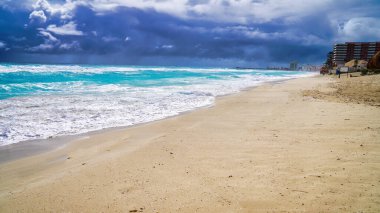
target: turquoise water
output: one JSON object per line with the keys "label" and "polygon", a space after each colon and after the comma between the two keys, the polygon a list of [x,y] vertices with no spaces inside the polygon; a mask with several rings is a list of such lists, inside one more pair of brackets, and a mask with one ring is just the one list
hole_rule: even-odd
{"label": "turquoise water", "polygon": [[243,70],[219,68],[158,67],[114,66],[53,65],[19,64],[0,64],[0,146],[21,141],[81,133],[106,128],[120,126],[126,126],[160,119],[178,114],[182,112],[213,104],[215,97],[219,95],[223,95],[237,92],[245,88],[258,85],[264,82],[300,77],[311,74],[310,73],[300,72],[261,70]]}
{"label": "turquoise water", "polygon": [[[91,66],[83,66],[78,68],[77,66],[63,66],[53,65],[52,67],[45,65],[10,65],[4,66],[0,70],[0,99],[4,99],[19,96],[38,94],[53,94],[67,91],[67,88],[76,83],[80,83],[84,85],[125,85],[135,87],[181,86],[196,83],[192,81],[196,78],[198,82],[206,80],[223,80],[229,78],[239,78],[243,75],[281,76],[299,75],[301,72],[277,71],[268,71],[246,70],[242,71],[230,69],[213,69],[207,68],[201,69],[183,68],[143,67],[126,67],[127,69],[123,71],[123,67]],[[87,92],[78,90],[77,92]]]}

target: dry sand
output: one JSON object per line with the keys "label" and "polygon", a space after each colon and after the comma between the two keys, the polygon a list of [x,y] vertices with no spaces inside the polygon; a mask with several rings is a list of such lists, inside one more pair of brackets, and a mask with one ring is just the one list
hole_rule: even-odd
{"label": "dry sand", "polygon": [[58,149],[0,165],[0,212],[40,212],[44,211],[61,212],[362,212],[380,212],[380,107],[363,104],[338,102],[318,99],[303,94],[302,90],[330,92],[337,88],[326,89],[327,83],[336,81],[329,78],[314,77],[293,80],[278,84],[268,84],[235,95],[219,98],[215,106],[168,119],[122,130],[105,131],[68,144]]}
{"label": "dry sand", "polygon": [[380,106],[380,75],[358,76],[358,73],[356,73],[355,77],[348,77],[344,74],[341,78],[337,78],[334,76],[336,80],[332,83],[328,84],[328,86],[324,85],[319,86],[319,88],[315,88],[311,90],[306,90],[302,92],[306,96],[313,96],[311,97],[322,99],[347,103],[361,103],[370,105],[375,106]]}

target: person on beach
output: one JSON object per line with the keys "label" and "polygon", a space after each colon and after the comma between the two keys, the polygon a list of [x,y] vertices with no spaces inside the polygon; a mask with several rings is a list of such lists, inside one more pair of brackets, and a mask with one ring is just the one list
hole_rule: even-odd
{"label": "person on beach", "polygon": [[336,70],[336,75],[338,75],[340,79],[340,70],[338,67]]}

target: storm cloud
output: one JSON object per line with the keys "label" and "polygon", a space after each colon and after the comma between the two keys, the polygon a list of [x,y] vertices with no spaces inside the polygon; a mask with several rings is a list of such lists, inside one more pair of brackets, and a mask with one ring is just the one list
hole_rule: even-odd
{"label": "storm cloud", "polygon": [[319,1],[294,0],[278,1],[271,0],[251,1],[246,0],[236,1],[231,0],[219,1],[206,0],[152,1],[124,1],[120,0],[106,1],[99,0],[77,1],[54,1],[40,0],[33,2],[25,0],[16,5],[13,1],[1,0],[0,5],[0,62],[69,63],[89,63],[151,65],[186,65],[209,66],[260,66],[285,64],[295,59],[303,63],[321,63],[334,42],[355,41],[380,41],[380,15],[375,11],[380,11],[380,3],[376,1],[348,1],[341,2],[325,0]]}

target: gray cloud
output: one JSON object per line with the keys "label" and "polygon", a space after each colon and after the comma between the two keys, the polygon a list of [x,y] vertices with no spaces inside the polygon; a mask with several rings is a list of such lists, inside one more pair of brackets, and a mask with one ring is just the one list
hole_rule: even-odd
{"label": "gray cloud", "polygon": [[46,31],[48,31],[58,35],[69,35],[80,36],[84,34],[82,31],[76,29],[77,27],[76,23],[72,21],[69,22],[60,26],[58,26],[54,24],[47,26]]}
{"label": "gray cloud", "polygon": [[367,17],[355,17],[350,19],[341,26],[338,29],[339,40],[342,41],[349,40],[353,41],[360,40],[364,40],[362,39],[369,40],[375,38],[379,38],[380,36],[380,20],[379,18]]}
{"label": "gray cloud", "polygon": [[[128,0],[130,1],[114,0],[105,1],[99,0],[55,1],[40,0],[27,7],[25,2],[19,4],[24,6],[19,8],[5,4],[0,7],[0,29],[7,29],[0,32],[0,40],[6,44],[6,48],[0,48],[0,61],[27,61],[55,63],[65,61],[76,63],[111,63],[175,65],[239,65],[244,64],[262,66],[269,64],[285,64],[292,60],[298,60],[305,63],[318,63],[324,61],[326,53],[331,50],[333,43],[337,41],[354,40],[367,41],[380,40],[379,25],[380,15],[376,11],[380,10],[380,3],[374,0],[364,0],[360,3],[353,0],[345,0],[344,4],[330,0],[313,1],[305,0],[284,1],[264,0],[217,1],[199,0],[195,1],[181,0],[174,1],[168,0],[154,1]],[[42,13],[37,11],[42,11],[46,18],[41,18]]]}
{"label": "gray cloud", "polygon": [[38,11],[34,11],[29,15],[29,19],[32,21],[36,21],[41,22],[43,23],[46,22],[47,18],[42,10],[36,10]]}
{"label": "gray cloud", "polygon": [[0,49],[5,48],[6,47],[6,43],[1,41],[0,42]]}
{"label": "gray cloud", "polygon": [[79,50],[80,48],[80,43],[77,41],[73,41],[70,43],[66,43],[60,44],[59,49],[66,50]]}

